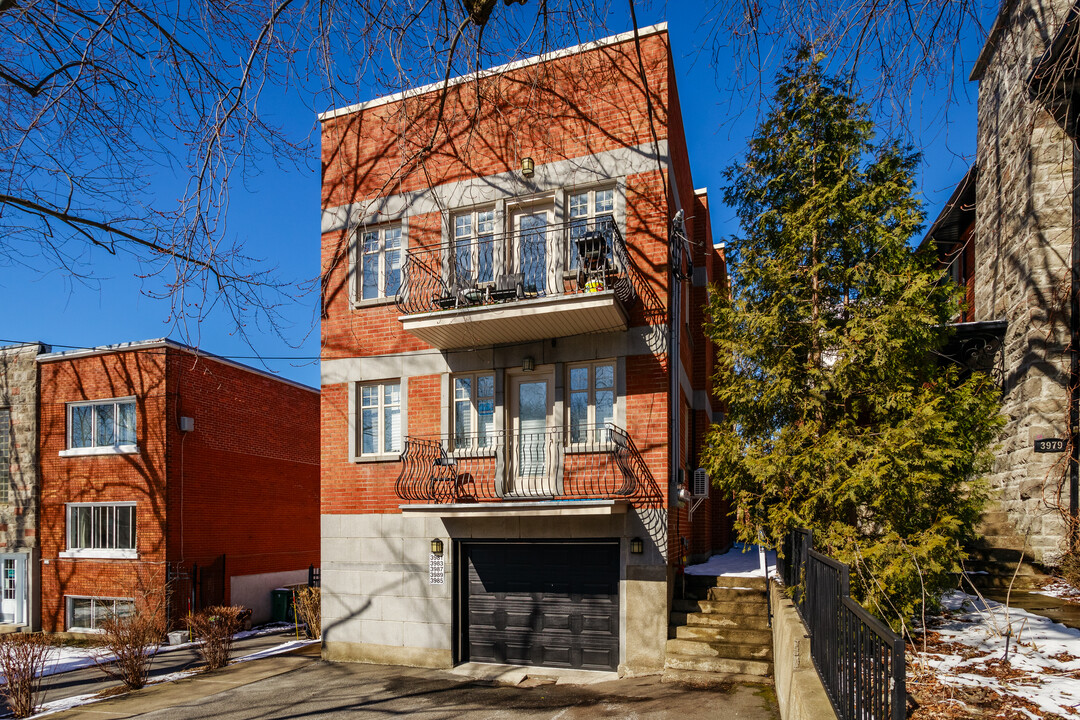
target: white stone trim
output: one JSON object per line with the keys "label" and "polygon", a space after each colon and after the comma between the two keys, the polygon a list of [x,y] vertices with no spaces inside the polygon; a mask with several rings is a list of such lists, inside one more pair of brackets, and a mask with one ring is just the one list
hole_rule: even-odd
{"label": "white stone trim", "polygon": [[59,457],[77,457],[90,456],[113,455],[123,455],[136,454],[140,453],[140,447],[136,444],[124,444],[122,445],[116,445],[65,449],[58,452]]}

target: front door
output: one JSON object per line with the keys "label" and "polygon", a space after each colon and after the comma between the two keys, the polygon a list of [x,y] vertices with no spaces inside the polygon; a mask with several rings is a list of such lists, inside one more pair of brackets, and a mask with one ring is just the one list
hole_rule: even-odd
{"label": "front door", "polygon": [[25,624],[25,594],[26,572],[25,556],[19,555],[1,555],[0,560],[0,620],[6,624]]}
{"label": "front door", "polygon": [[511,377],[511,406],[509,416],[509,434],[511,441],[508,495],[532,497],[555,495],[557,463],[561,456],[561,448],[556,438],[552,436],[553,375],[540,373],[530,373]]}

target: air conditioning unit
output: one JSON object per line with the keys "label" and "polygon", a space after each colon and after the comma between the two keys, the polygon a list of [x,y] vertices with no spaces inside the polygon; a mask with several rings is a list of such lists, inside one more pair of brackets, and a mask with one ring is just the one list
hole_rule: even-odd
{"label": "air conditioning unit", "polygon": [[708,474],[706,468],[698,468],[693,472],[692,489],[692,495],[696,497],[708,497],[710,484]]}

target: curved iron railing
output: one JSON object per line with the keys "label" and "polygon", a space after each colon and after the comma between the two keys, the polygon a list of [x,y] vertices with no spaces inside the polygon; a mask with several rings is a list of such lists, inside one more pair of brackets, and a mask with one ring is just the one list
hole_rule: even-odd
{"label": "curved iron railing", "polygon": [[627,308],[636,303],[643,289],[641,276],[633,262],[618,227],[609,219],[577,220],[558,225],[550,225],[408,250],[402,269],[402,281],[396,300],[399,311],[405,315],[499,304],[529,299],[611,290]]}
{"label": "curved iron railing", "polygon": [[541,431],[498,431],[462,433],[436,437],[407,437],[401,457],[401,471],[395,485],[396,496],[408,503],[460,503],[523,500],[609,499],[640,500],[655,493],[647,467],[625,431],[611,424],[573,429],[547,428]]}

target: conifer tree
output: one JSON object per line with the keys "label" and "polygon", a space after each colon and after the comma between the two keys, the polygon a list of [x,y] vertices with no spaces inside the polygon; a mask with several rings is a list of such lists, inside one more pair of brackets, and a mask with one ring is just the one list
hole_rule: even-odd
{"label": "conifer tree", "polygon": [[992,461],[991,444],[1001,426],[999,391],[985,373],[965,373],[941,354],[962,298],[958,288],[944,280],[934,258],[913,252],[908,245],[924,219],[913,191],[916,154],[895,142],[876,143],[867,107],[858,103],[804,50],[779,74],[773,107],[752,136],[745,159],[728,170],[725,200],[737,210],[743,232],[726,244],[732,268],[732,290],[712,293],[708,330],[718,349],[717,394],[726,411],[724,420],[711,429],[706,457],[715,484],[734,495],[737,531],[744,540],[754,541],[760,530],[776,545],[791,527],[813,528],[816,548],[853,566],[852,589],[867,607],[896,626],[917,611],[925,593],[931,604],[951,584],[987,492],[981,477]]}

